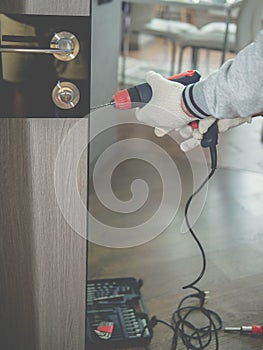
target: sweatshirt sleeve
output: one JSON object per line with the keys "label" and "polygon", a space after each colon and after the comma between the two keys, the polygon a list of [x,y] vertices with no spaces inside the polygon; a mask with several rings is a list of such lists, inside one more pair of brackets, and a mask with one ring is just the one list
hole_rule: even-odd
{"label": "sweatshirt sleeve", "polygon": [[215,72],[203,80],[195,84],[187,86],[183,93],[183,100],[189,112],[200,119],[209,115],[219,118],[224,118],[245,117],[257,114],[263,111],[263,30],[261,30],[254,43],[249,45],[239,52],[235,58],[227,61]]}

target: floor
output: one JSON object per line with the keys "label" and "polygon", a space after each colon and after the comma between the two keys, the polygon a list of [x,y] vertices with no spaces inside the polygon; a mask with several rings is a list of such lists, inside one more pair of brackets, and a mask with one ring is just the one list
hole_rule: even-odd
{"label": "floor", "polygon": [[[174,134],[160,138],[155,137],[150,127],[132,124],[133,116],[129,116],[132,123],[119,127],[117,131],[121,147],[113,149],[112,155],[91,170],[96,171],[95,182],[91,180],[90,204],[90,212],[100,225],[91,220],[89,228],[91,242],[89,244],[89,279],[100,278],[131,277],[142,278],[144,282],[142,292],[150,315],[169,322],[180,300],[191,292],[181,288],[198,277],[202,262],[199,249],[185,228],[184,217],[184,207],[187,199],[192,192],[202,181],[209,170],[209,154],[200,149],[184,154],[178,146],[178,135]],[[260,117],[255,119],[251,125],[243,125],[220,136],[218,147],[218,168],[207,186],[194,200],[190,208],[189,216],[195,232],[201,241],[207,257],[207,268],[204,276],[198,284],[199,288],[210,291],[210,297],[206,307],[218,313],[222,317],[224,327],[246,325],[261,323],[263,318],[262,292],[263,288],[263,228],[262,224],[263,210],[263,145],[260,138],[262,122]],[[219,332],[219,350],[262,350],[262,338],[222,332]],[[154,329],[154,335],[150,346],[151,350],[167,350],[171,348],[172,332],[168,327],[157,325]],[[142,55],[144,64],[151,55],[150,50],[157,52],[155,58],[161,57],[163,43],[153,42]],[[134,67],[128,71],[127,78],[139,68]],[[140,53],[134,53],[132,58],[138,62]],[[177,349],[181,350],[186,349],[180,341]],[[208,349],[216,349],[213,341]],[[209,70],[216,66],[214,59],[212,65]],[[104,187],[106,178],[109,186]],[[104,345],[99,349],[108,349]]]}

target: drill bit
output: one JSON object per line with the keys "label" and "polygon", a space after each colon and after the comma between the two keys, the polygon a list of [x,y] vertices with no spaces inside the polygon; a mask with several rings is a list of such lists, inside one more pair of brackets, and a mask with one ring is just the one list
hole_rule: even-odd
{"label": "drill bit", "polygon": [[115,105],[115,101],[113,101],[103,104],[95,106],[90,107],[90,110],[94,110],[99,109],[103,107],[105,107],[111,105]]}
{"label": "drill bit", "polygon": [[237,332],[249,334],[258,334],[262,335],[263,333],[263,329],[262,325],[253,325],[251,326],[232,327],[226,327],[224,330],[224,331],[229,332]]}

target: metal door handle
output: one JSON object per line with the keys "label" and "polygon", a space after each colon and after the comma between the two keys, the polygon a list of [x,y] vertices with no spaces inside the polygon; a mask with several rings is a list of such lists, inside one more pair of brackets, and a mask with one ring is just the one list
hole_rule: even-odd
{"label": "metal door handle", "polygon": [[35,53],[50,54],[54,54],[58,53],[59,54],[63,54],[67,55],[73,53],[73,49],[56,49],[46,48],[48,49],[40,48],[25,48],[17,46],[18,47],[14,47],[2,46],[4,47],[0,47],[0,52],[3,53]]}
{"label": "metal door handle", "polygon": [[58,60],[65,61],[69,61],[75,58],[79,51],[79,42],[75,35],[71,33],[67,32],[61,32],[55,34],[52,38],[50,44],[50,48],[34,48],[30,47],[12,46],[4,46],[0,47],[0,53],[24,53],[45,54],[53,54]]}

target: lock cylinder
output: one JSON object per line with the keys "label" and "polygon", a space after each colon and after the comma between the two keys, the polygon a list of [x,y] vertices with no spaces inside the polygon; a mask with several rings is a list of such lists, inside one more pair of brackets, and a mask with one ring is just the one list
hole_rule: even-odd
{"label": "lock cylinder", "polygon": [[58,82],[52,91],[52,99],[55,105],[60,108],[63,109],[70,109],[75,107],[79,102],[80,98],[80,94],[79,90],[77,86],[71,82],[64,81],[62,82],[58,81]]}

